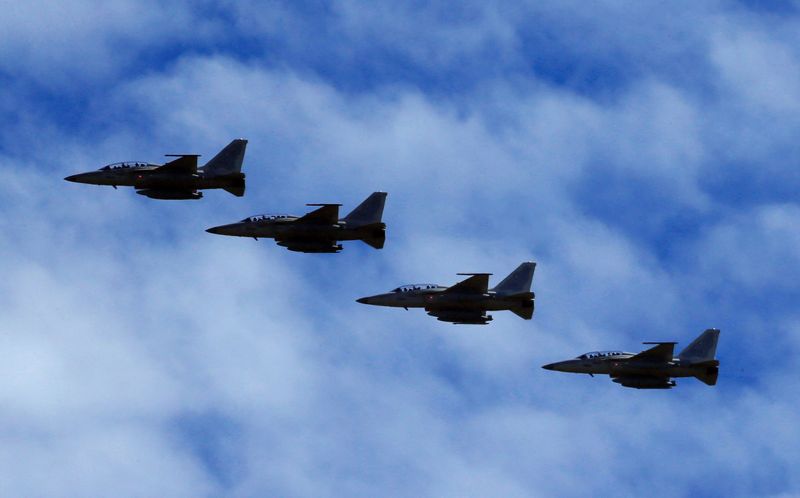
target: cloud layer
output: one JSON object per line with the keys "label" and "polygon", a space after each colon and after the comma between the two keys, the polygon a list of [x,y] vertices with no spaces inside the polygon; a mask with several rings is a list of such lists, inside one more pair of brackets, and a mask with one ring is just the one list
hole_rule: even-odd
{"label": "cloud layer", "polygon": [[[0,22],[0,81],[0,227],[2,343],[0,494],[11,496],[526,496],[644,495],[675,496],[793,496],[800,493],[795,362],[800,346],[797,287],[800,247],[796,172],[800,75],[797,5],[778,11],[741,2],[679,3],[654,7],[620,2],[502,2],[494,4],[340,2],[131,3],[45,3],[14,6]],[[452,284],[458,271],[490,271],[496,280],[530,258],[536,261],[537,312],[530,323],[501,311],[489,327],[454,327],[417,312],[359,306],[354,299],[418,280]],[[353,242],[339,255],[296,255],[265,241],[236,240],[205,234],[202,229],[262,212],[304,212],[306,202],[342,202],[346,210],[377,189],[387,190],[387,247],[380,252]],[[195,151],[207,158],[239,135],[250,140],[245,165],[249,189],[244,199],[210,191],[201,202],[154,202],[126,190],[66,184],[61,177],[118,160],[158,160],[162,153]],[[677,340],[683,345],[711,325],[721,328],[719,385],[712,389],[686,378],[672,392],[625,391],[607,380],[542,371],[540,365],[597,349],[635,350],[643,340]]]}

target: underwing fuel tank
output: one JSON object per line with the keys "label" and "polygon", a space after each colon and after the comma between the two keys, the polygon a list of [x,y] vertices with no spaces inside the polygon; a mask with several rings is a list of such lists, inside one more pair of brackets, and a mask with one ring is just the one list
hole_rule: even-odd
{"label": "underwing fuel tank", "polygon": [[468,324],[485,325],[494,319],[491,315],[476,316],[475,312],[465,311],[449,310],[445,311],[435,310],[429,310],[428,314],[435,317],[440,321],[450,322],[456,324]]}
{"label": "underwing fuel tank", "polygon": [[670,389],[676,385],[675,381],[667,379],[641,376],[643,377],[624,377],[612,378],[613,382],[620,384],[624,387],[627,387],[639,389]]}
{"label": "underwing fuel tank", "polygon": [[341,244],[321,244],[318,242],[306,242],[296,241],[286,242],[282,241],[277,243],[279,246],[286,247],[288,250],[296,252],[313,253],[335,253],[341,251],[343,247]]}
{"label": "underwing fuel tank", "polygon": [[201,192],[195,192],[173,191],[165,190],[143,189],[141,190],[137,190],[136,193],[153,199],[172,200],[192,200],[201,199],[203,196]]}

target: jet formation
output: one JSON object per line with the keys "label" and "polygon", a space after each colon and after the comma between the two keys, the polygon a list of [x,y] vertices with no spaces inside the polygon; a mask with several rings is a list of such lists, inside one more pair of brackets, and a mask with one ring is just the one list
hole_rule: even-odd
{"label": "jet formation", "polygon": [[694,377],[712,387],[717,382],[719,362],[715,357],[717,344],[720,331],[716,329],[707,329],[674,358],[673,351],[676,342],[646,342],[642,344],[656,346],[636,354],[617,351],[594,352],[581,355],[574,359],[549,364],[541,367],[548,370],[594,375],[599,374],[609,375],[613,381],[625,387],[641,389],[669,389],[677,385],[673,378],[684,377]]}
{"label": "jet formation", "polygon": [[166,154],[177,158],[162,165],[143,162],[121,162],[109,164],[95,171],[68,176],[65,180],[72,182],[116,187],[121,186],[130,186],[135,188],[137,193],[155,199],[181,200],[202,198],[202,189],[223,189],[236,196],[243,197],[245,190],[245,176],[241,169],[247,143],[245,139],[235,139],[202,167],[198,168],[198,155],[190,154]]}
{"label": "jet formation", "polygon": [[[302,215],[255,215],[234,223],[207,228],[207,232],[220,235],[274,239],[277,244],[291,251],[309,253],[336,253],[342,250],[341,241],[359,240],[376,249],[385,247],[386,225],[382,220],[387,192],[374,192],[342,219],[338,217],[341,204],[306,204],[317,209]],[[357,299],[358,303],[389,307],[422,308],[430,315],[443,322],[485,325],[494,319],[487,311],[509,310],[527,321],[533,317],[535,296],[531,289],[536,262],[523,262],[494,288],[489,288],[490,273],[459,273],[467,278],[449,287],[436,284],[403,285],[389,292]],[[203,166],[198,168],[198,154],[167,154],[176,158],[164,164],[141,162],[122,162],[110,164],[95,171],[68,176],[64,179],[71,182],[117,187],[132,186],[138,194],[155,199],[200,199],[204,189],[223,189],[236,196],[244,196],[246,176],[241,171],[248,140],[236,138]],[[717,382],[719,362],[715,357],[719,329],[707,329],[674,358],[673,353],[675,342],[644,342],[654,347],[638,353],[611,351],[586,353],[573,359],[544,365],[543,369],[564,372],[609,375],[613,381],[625,387],[641,389],[669,389],[676,386],[675,378],[692,376],[712,387]]]}
{"label": "jet formation", "polygon": [[360,240],[376,249],[382,249],[384,245],[386,226],[382,221],[383,213],[387,192],[374,192],[365,200],[344,218],[339,219],[339,208],[342,204],[306,204],[318,208],[302,216],[286,215],[262,215],[252,216],[235,223],[210,228],[205,231],[214,234],[244,237],[275,239],[278,245],[285,247],[290,251],[310,253],[335,253],[343,250],[338,241]]}
{"label": "jet formation", "polygon": [[534,310],[534,293],[530,290],[536,262],[524,262],[494,288],[488,289],[490,273],[458,273],[469,277],[452,286],[447,287],[436,284],[417,284],[400,286],[387,293],[361,298],[356,302],[372,305],[407,308],[424,308],[427,313],[441,321],[457,324],[475,324],[484,325],[493,319],[486,311],[509,310],[526,320],[531,320]]}

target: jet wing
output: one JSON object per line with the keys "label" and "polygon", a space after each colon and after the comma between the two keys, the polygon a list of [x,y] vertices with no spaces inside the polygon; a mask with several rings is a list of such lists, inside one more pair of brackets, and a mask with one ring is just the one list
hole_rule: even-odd
{"label": "jet wing", "polygon": [[339,204],[326,204],[313,211],[293,221],[293,223],[313,223],[333,225],[339,221]]}
{"label": "jet wing", "polygon": [[474,274],[468,278],[446,289],[443,293],[477,293],[482,294],[488,291],[489,274]]}
{"label": "jet wing", "polygon": [[162,171],[177,172],[191,174],[196,174],[197,170],[197,155],[181,155],[177,158],[157,168],[156,171]]}
{"label": "jet wing", "polygon": [[[651,361],[655,361],[668,362],[673,360],[673,354],[675,343],[673,342],[668,342],[664,343],[655,343],[658,345],[632,356],[628,361],[646,360]],[[648,345],[653,343],[644,343]]]}

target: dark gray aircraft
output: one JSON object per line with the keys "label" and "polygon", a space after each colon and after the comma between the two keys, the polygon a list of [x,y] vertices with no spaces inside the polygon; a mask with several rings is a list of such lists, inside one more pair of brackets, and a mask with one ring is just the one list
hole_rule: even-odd
{"label": "dark gray aircraft", "polygon": [[199,155],[185,154],[170,154],[166,156],[178,158],[162,165],[143,162],[123,162],[110,164],[95,171],[69,176],[64,179],[71,182],[112,186],[133,186],[137,193],[155,199],[201,199],[203,194],[197,190],[221,188],[237,196],[243,196],[245,189],[245,176],[241,169],[247,143],[245,139],[235,139],[201,168],[196,165]]}
{"label": "dark gray aircraft", "polygon": [[377,249],[384,248],[386,225],[381,221],[387,194],[383,192],[375,192],[344,218],[339,219],[339,204],[306,204],[310,206],[319,206],[319,208],[303,216],[281,215],[264,215],[252,216],[236,223],[209,228],[206,232],[223,235],[258,238],[274,238],[278,245],[285,247],[291,251],[311,253],[337,253],[343,248],[337,241],[360,240]]}
{"label": "dark gray aircraft", "polygon": [[431,315],[442,321],[458,324],[486,324],[493,319],[486,311],[509,310],[526,320],[531,319],[534,311],[534,293],[530,290],[536,262],[524,262],[493,289],[488,289],[489,273],[459,273],[459,275],[470,275],[468,278],[450,287],[433,284],[402,285],[388,293],[357,299],[358,303],[384,306],[410,308],[423,308]]}
{"label": "dark gray aircraft", "polygon": [[613,381],[627,387],[642,389],[669,389],[677,384],[672,378],[683,377],[694,377],[708,385],[714,386],[717,382],[719,361],[715,359],[715,355],[719,333],[719,329],[707,329],[676,357],[672,357],[675,342],[644,342],[655,346],[637,354],[614,351],[586,353],[574,359],[545,365],[544,369],[564,372],[609,375]]}

